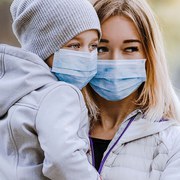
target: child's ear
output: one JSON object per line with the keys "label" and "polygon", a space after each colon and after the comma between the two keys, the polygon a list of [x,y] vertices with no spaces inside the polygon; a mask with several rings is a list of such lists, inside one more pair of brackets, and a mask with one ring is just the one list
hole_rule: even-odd
{"label": "child's ear", "polygon": [[53,53],[52,55],[48,57],[45,61],[46,64],[50,67],[52,67],[53,63],[53,59],[54,55]]}

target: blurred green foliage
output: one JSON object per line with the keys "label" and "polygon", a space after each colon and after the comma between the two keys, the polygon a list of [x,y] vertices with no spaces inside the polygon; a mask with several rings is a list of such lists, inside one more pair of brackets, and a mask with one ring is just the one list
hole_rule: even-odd
{"label": "blurred green foliage", "polygon": [[5,2],[11,2],[13,0],[0,0],[0,3]]}
{"label": "blurred green foliage", "polygon": [[163,35],[166,53],[168,66],[169,66],[169,70],[172,81],[177,93],[180,98],[180,80],[179,82],[180,74],[180,24],[180,0],[147,0],[150,4],[156,15],[156,17],[158,21]]}
{"label": "blurred green foliage", "polygon": [[151,6],[155,12],[157,18],[159,22],[164,39],[165,44],[166,52],[168,59],[171,63],[169,63],[173,66],[177,63],[179,64],[178,58],[179,60],[180,44],[180,0],[148,0]]}

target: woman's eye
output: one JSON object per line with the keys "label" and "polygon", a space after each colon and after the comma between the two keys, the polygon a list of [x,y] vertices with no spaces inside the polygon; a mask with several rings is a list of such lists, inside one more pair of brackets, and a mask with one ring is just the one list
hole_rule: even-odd
{"label": "woman's eye", "polygon": [[78,44],[71,44],[66,47],[73,49],[77,49],[80,48],[80,44],[76,43]]}
{"label": "woman's eye", "polygon": [[139,51],[138,47],[127,47],[129,48],[125,48],[125,52],[135,52]]}
{"label": "woman's eye", "polygon": [[110,50],[106,47],[98,47],[97,49],[99,54],[100,53],[108,52]]}

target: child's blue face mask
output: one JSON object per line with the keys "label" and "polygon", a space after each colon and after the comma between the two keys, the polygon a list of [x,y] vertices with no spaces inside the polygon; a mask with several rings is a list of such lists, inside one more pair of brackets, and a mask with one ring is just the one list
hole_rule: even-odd
{"label": "child's blue face mask", "polygon": [[83,52],[71,50],[64,49],[60,49],[60,50],[54,53],[53,63],[52,70],[51,70],[60,81],[63,81],[74,85],[80,89],[81,89],[87,85],[92,78],[93,78],[97,71],[97,51],[95,50],[91,52]]}
{"label": "child's blue face mask", "polygon": [[94,91],[106,100],[115,101],[121,100],[128,96],[136,90],[137,90],[140,85],[146,80],[145,59],[142,59],[138,60],[98,60],[97,73],[94,77],[90,82],[90,84]]}

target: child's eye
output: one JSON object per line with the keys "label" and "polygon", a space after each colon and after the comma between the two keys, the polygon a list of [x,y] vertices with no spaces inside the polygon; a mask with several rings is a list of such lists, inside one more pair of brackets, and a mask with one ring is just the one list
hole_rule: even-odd
{"label": "child's eye", "polygon": [[66,47],[73,49],[79,49],[80,48],[80,44],[78,43],[74,44],[70,44]]}
{"label": "child's eye", "polygon": [[139,51],[138,47],[127,47],[127,49],[126,47],[124,51],[127,52],[135,52]]}
{"label": "child's eye", "polygon": [[104,46],[96,48],[98,49],[98,53],[100,54],[101,53],[108,52],[110,50],[106,47],[102,47]]}
{"label": "child's eye", "polygon": [[90,45],[90,51],[92,51],[98,48],[96,47],[98,46],[97,43],[93,43],[95,44]]}

